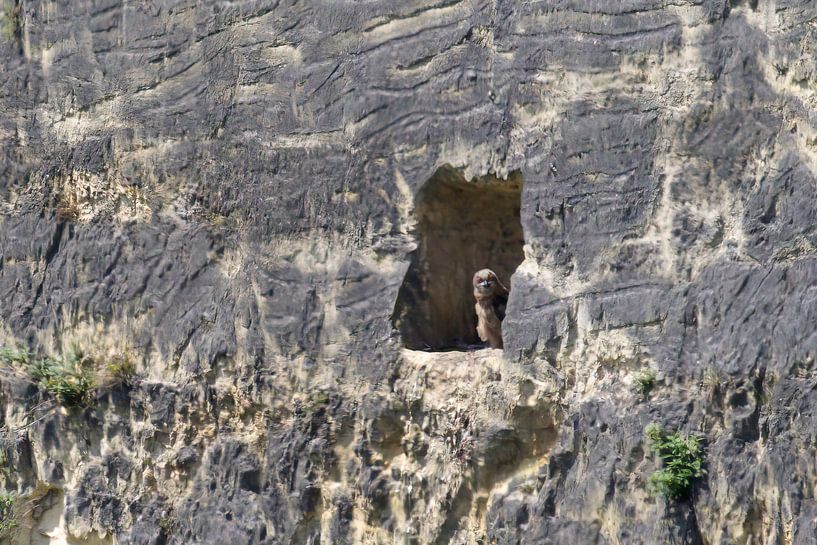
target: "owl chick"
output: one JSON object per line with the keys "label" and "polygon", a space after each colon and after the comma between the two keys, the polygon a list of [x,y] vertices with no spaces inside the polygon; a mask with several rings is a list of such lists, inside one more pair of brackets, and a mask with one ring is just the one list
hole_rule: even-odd
{"label": "owl chick", "polygon": [[501,322],[505,316],[505,310],[507,303],[509,291],[499,280],[496,274],[491,269],[483,269],[475,273],[473,278],[474,294],[476,301],[475,308],[478,320],[476,329],[479,337],[482,341],[487,342],[491,348],[503,348]]}

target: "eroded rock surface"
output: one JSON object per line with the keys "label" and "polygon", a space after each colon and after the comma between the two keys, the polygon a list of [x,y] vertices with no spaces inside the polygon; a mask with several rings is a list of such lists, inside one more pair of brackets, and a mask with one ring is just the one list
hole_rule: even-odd
{"label": "eroded rock surface", "polygon": [[[0,331],[4,342],[55,355],[76,342],[100,360],[127,352],[137,364],[134,380],[103,389],[89,408],[61,409],[20,370],[7,364],[1,371],[3,489],[28,498],[15,540],[24,544],[356,543],[647,544],[807,544],[815,541],[817,330],[817,27],[817,6],[810,0],[439,1],[363,2],[4,0],[0,37]],[[503,351],[405,352],[390,319],[417,240],[414,201],[424,183],[445,164],[470,178],[520,176],[524,259],[512,277]],[[705,437],[708,469],[687,500],[673,504],[649,494],[646,481],[656,466],[642,431],[651,422]],[[634,377],[648,367],[657,374],[655,388],[646,396],[635,392]]]}

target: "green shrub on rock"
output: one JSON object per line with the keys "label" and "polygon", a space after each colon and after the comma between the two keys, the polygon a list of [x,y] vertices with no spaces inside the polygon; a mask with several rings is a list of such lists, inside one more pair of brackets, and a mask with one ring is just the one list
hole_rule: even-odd
{"label": "green shrub on rock", "polygon": [[703,468],[703,451],[700,444],[700,438],[693,435],[683,436],[679,432],[667,433],[656,424],[650,424],[645,431],[652,450],[658,454],[662,461],[662,468],[654,472],[650,478],[650,485],[653,491],[660,494],[670,500],[677,500],[686,497],[690,490],[694,479],[703,476],[705,472]]}
{"label": "green shrub on rock", "polygon": [[0,362],[12,366],[21,366],[28,365],[31,359],[31,354],[27,349],[18,347],[14,348],[4,346],[0,348]]}
{"label": "green shrub on rock", "polygon": [[61,405],[68,407],[86,406],[92,401],[95,395],[120,385],[131,386],[135,378],[136,364],[128,353],[121,353],[104,359],[91,356],[75,344],[60,357],[53,357],[35,354],[25,348],[0,346],[0,363],[27,374],[39,387],[54,396]]}
{"label": "green shrub on rock", "polygon": [[21,8],[15,1],[7,2],[2,9],[2,17],[0,25],[2,35],[5,40],[9,41],[13,41],[19,32],[21,25],[20,15],[21,13]]}
{"label": "green shrub on rock", "polygon": [[647,396],[655,386],[656,378],[656,373],[648,368],[641,371],[635,378],[635,387],[638,393],[644,396]]}
{"label": "green shrub on rock", "polygon": [[95,387],[95,382],[92,362],[75,346],[62,359],[42,358],[37,360],[28,366],[28,372],[42,387],[56,397],[60,404],[70,407],[85,405],[90,401]]}
{"label": "green shrub on rock", "polygon": [[0,493],[0,494],[0,541],[11,538],[19,525],[16,506],[18,501],[15,495],[7,492]]}
{"label": "green shrub on rock", "polygon": [[126,354],[120,354],[112,358],[106,363],[104,371],[105,379],[110,383],[114,383],[129,384],[136,373],[136,366],[133,360]]}

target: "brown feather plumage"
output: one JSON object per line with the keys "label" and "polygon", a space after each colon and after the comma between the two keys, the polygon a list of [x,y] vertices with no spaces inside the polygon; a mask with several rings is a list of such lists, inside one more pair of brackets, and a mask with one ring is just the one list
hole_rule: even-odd
{"label": "brown feather plumage", "polygon": [[495,273],[489,269],[483,269],[476,272],[473,278],[474,295],[476,300],[475,309],[477,316],[477,332],[481,340],[488,343],[491,348],[503,348],[501,328],[501,321],[504,320],[509,291],[501,282]]}

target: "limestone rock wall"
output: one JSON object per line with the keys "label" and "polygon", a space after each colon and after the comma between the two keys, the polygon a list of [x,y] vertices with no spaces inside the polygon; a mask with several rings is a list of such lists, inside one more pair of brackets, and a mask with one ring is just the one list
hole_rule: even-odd
{"label": "limestone rock wall", "polygon": [[[52,356],[78,344],[100,361],[127,352],[137,366],[132,380],[100,390],[88,408],[62,409],[14,365],[0,368],[3,488],[28,499],[14,540],[22,544],[367,543],[807,544],[815,540],[817,332],[817,109],[817,6],[810,0],[445,0],[367,1],[3,0],[0,63],[0,337]],[[404,351],[390,320],[416,241],[414,200],[424,182],[446,164],[467,177],[521,175],[525,258],[512,277],[503,355],[492,351],[431,353]],[[705,437],[708,469],[688,500],[674,504],[649,495],[646,480],[656,465],[642,434],[650,422]],[[648,397],[634,392],[634,377],[648,367],[658,378]]]}

